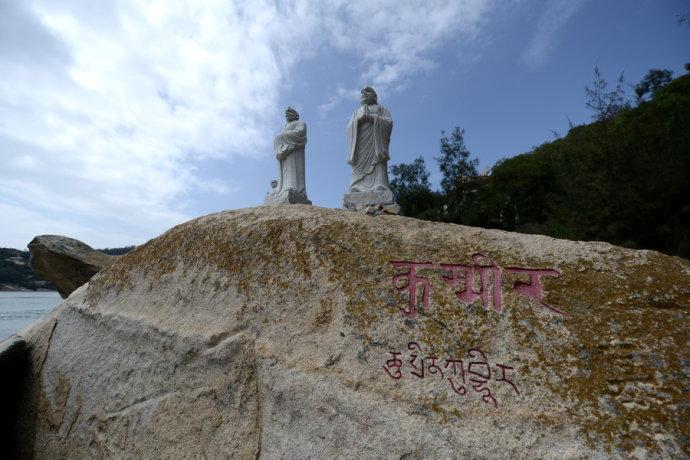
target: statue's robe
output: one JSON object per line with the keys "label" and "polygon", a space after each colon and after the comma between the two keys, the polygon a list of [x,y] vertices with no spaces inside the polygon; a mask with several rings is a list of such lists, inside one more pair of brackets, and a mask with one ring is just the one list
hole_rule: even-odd
{"label": "statue's robe", "polygon": [[280,193],[292,189],[302,193],[306,193],[305,182],[305,148],[307,141],[306,125],[303,121],[297,120],[296,121],[288,122],[282,132],[275,137],[274,142],[274,152],[279,163],[279,168],[278,185],[273,193]]}
{"label": "statue's robe", "polygon": [[[349,142],[349,155],[348,162],[352,167],[350,186],[349,192],[364,192],[376,190],[390,190],[387,172],[387,163],[389,159],[389,146],[392,129],[392,119],[389,110],[377,104],[361,105],[353,114],[347,126],[347,131]],[[360,121],[359,119],[363,114],[369,116],[373,120]]]}

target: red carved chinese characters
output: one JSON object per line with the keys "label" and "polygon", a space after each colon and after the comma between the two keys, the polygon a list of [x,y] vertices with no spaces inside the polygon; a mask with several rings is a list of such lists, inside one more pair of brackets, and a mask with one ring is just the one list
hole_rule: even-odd
{"label": "red carved chinese characters", "polygon": [[[469,386],[476,393],[481,396],[481,400],[485,403],[498,407],[498,402],[490,387],[490,382],[502,382],[508,384],[516,394],[520,395],[517,385],[507,374],[507,370],[514,370],[513,367],[497,363],[493,364],[495,370],[492,374],[492,366],[483,351],[475,348],[467,350],[467,367],[464,360],[449,357],[440,360],[445,363],[443,369],[437,364],[438,356],[424,356],[422,346],[417,342],[413,341],[408,344],[409,356],[409,374],[417,379],[424,379],[428,376],[435,375],[447,381],[453,394],[461,396],[467,395]],[[398,380],[404,377],[404,360],[400,358],[403,353],[390,351],[393,358],[387,360],[383,368],[391,379]]]}
{"label": "red carved chinese characters", "polygon": [[[417,262],[395,261],[391,262],[394,268],[406,268],[407,272],[394,275],[392,280],[392,284],[395,289],[399,291],[407,291],[408,299],[408,309],[400,309],[406,316],[413,319],[417,317],[417,286],[421,284],[422,305],[428,309],[430,284],[428,278],[417,275],[416,270],[423,268],[432,268],[433,264],[428,262],[422,263]],[[399,287],[398,281],[402,279],[407,283]]]}
{"label": "red carved chinese characters", "polygon": [[[470,304],[477,299],[481,299],[482,306],[486,309],[493,307],[494,311],[500,314],[503,309],[501,283],[503,274],[506,273],[529,276],[529,281],[514,281],[513,289],[554,314],[565,317],[569,317],[566,313],[544,302],[544,295],[541,280],[541,276],[561,276],[560,272],[555,269],[524,268],[514,267],[502,268],[486,254],[475,254],[471,256],[472,263],[468,265],[451,263],[441,263],[437,266],[430,262],[392,261],[391,265],[395,268],[401,268],[407,271],[393,275],[392,284],[397,291],[407,291],[407,308],[399,308],[410,319],[416,318],[419,306],[428,310],[431,283],[428,277],[417,275],[417,269],[423,269],[440,268],[447,273],[441,276],[445,284],[459,288],[455,292],[456,297],[465,304]],[[418,289],[420,289],[421,302],[418,301]],[[478,291],[473,290],[477,279]],[[401,279],[406,284],[400,285]]]}

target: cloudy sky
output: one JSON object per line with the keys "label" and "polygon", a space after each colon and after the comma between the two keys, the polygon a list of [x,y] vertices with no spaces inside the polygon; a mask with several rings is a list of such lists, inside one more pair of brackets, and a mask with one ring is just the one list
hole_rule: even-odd
{"label": "cloudy sky", "polygon": [[651,68],[667,68],[680,75],[689,60],[690,24],[678,24],[678,16],[690,12],[688,0],[292,0],[183,0],[179,1],[137,0],[0,0],[0,247],[24,248],[35,234],[66,234],[99,248],[142,243],[178,223],[210,212],[259,205],[276,174],[271,139],[282,127],[284,106],[293,105],[308,124],[307,190],[315,206],[339,207],[349,179],[345,125],[357,102],[359,88],[368,83],[379,92],[379,101],[393,112],[392,163],[407,162],[422,154],[438,182],[436,163],[440,133],[457,125],[466,128],[466,142],[483,169],[553,138],[552,130],[566,134],[569,117],[576,125],[591,119],[584,105],[584,86],[592,80],[592,69],[597,62],[605,77],[613,82],[621,72],[634,84]]}

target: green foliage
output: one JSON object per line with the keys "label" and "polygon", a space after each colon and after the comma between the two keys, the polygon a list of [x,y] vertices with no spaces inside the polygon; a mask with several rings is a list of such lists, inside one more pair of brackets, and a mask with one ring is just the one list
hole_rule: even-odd
{"label": "green foliage", "polygon": [[579,240],[601,240],[628,247],[653,249],[690,258],[690,116],[690,76],[684,76],[657,90],[651,101],[644,101],[635,109],[621,111],[616,115],[588,125],[573,128],[565,138],[537,147],[533,152],[505,160],[494,166],[489,183],[478,192],[477,206],[481,213],[480,225],[513,230],[542,233],[558,237]]}
{"label": "green foliage", "polygon": [[[492,169],[488,183],[479,189],[475,202],[479,216],[479,224],[484,226],[509,230],[517,230],[531,233],[540,232],[542,223],[547,220],[546,212],[547,204],[554,194],[555,187],[554,180],[554,167],[552,155],[546,151],[533,154],[523,154],[507,160],[501,160]],[[558,140],[553,143],[562,142]]]}
{"label": "green foliage", "polygon": [[401,206],[403,215],[429,220],[436,220],[440,217],[438,211],[440,200],[439,193],[431,191],[429,180],[429,173],[426,167],[425,161],[420,155],[410,164],[403,163],[391,166],[390,171],[392,178],[390,185],[395,197],[396,202]]}
{"label": "green foliage", "polygon": [[112,248],[98,249],[98,251],[109,255],[123,255],[129,252],[135,248],[136,246],[133,245],[119,248]]}
{"label": "green foliage", "polygon": [[645,95],[650,94],[653,99],[659,90],[669,84],[672,79],[672,71],[668,70],[654,69],[650,69],[642,81],[635,86],[635,92],[639,100],[642,99]]}
{"label": "green foliage", "polygon": [[442,189],[445,194],[452,194],[456,189],[461,188],[464,182],[477,175],[478,159],[470,159],[470,152],[466,147],[464,141],[464,136],[465,130],[456,125],[451,134],[449,139],[442,130],[442,136],[440,140],[440,156],[436,158],[438,162],[442,175],[442,179],[441,183]]}
{"label": "green foliage", "polygon": [[625,95],[624,84],[625,82],[622,74],[620,75],[615,88],[608,92],[608,84],[602,76],[598,66],[594,66],[594,80],[592,88],[585,86],[585,92],[587,100],[586,105],[594,112],[593,119],[599,121],[607,120],[624,110],[629,108],[630,104]]}
{"label": "green foliage", "polygon": [[430,190],[429,177],[429,173],[426,168],[425,160],[420,155],[410,164],[401,164],[391,166],[390,171],[393,177],[390,183],[392,189],[397,198],[401,194],[414,190],[420,190],[425,189]]}
{"label": "green foliage", "polygon": [[651,99],[640,99],[637,107],[631,108],[625,99],[620,78],[615,90],[609,91],[599,72],[595,68],[595,87],[588,90],[588,106],[595,111],[595,123],[572,127],[566,137],[536,147],[532,152],[501,160],[494,165],[489,176],[477,176],[475,160],[470,160],[470,153],[464,144],[464,131],[456,127],[448,138],[442,133],[439,165],[443,176],[441,193],[426,201],[412,194],[414,189],[429,194],[428,173],[421,157],[412,164],[393,167],[396,196],[409,215],[478,226],[530,233],[538,233],[574,240],[599,240],[633,248],[653,249],[690,259],[690,74],[667,83],[667,71],[650,71],[642,82]]}
{"label": "green foliage", "polygon": [[476,185],[473,180],[477,177],[478,158],[470,159],[470,152],[465,145],[464,140],[465,130],[456,125],[449,138],[443,131],[440,141],[440,156],[436,158],[442,175],[441,185],[444,199],[443,218],[448,221],[457,222],[464,220],[473,221],[473,207],[469,205],[472,193]]}

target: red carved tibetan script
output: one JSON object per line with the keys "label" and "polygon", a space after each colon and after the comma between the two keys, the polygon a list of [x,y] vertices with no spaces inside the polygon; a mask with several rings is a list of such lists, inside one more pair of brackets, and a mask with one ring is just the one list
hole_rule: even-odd
{"label": "red carved tibetan script", "polygon": [[[438,381],[435,377],[448,382],[451,393],[458,396],[466,396],[470,389],[485,403],[498,407],[498,402],[492,390],[491,383],[503,382],[511,387],[511,391],[521,395],[515,382],[509,378],[508,371],[514,371],[513,367],[497,363],[492,364],[482,350],[475,348],[468,349],[465,360],[452,357],[440,358],[436,356],[426,356],[422,347],[419,342],[413,341],[408,344],[408,359],[402,359],[403,352],[389,351],[391,357],[385,361],[384,370],[391,379],[398,380],[403,379],[406,375],[413,376],[415,380],[423,380],[427,382]],[[445,363],[443,368],[438,364]]]}
{"label": "red carved tibetan script", "polygon": [[401,368],[403,364],[402,360],[398,359],[401,353],[397,352],[389,352],[393,356],[385,362],[387,363],[383,367],[390,377],[397,380],[401,378]]}

